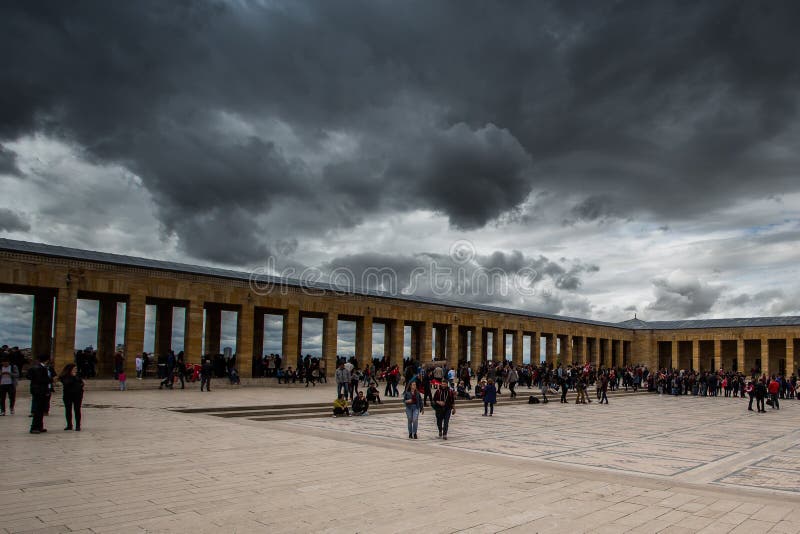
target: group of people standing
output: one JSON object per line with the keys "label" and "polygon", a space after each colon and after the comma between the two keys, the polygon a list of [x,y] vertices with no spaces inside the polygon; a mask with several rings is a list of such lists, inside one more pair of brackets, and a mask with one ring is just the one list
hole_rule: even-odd
{"label": "group of people standing", "polygon": [[74,363],[66,364],[60,374],[56,375],[50,363],[49,355],[40,355],[37,360],[27,371],[26,376],[30,382],[31,404],[31,421],[30,434],[39,434],[47,432],[44,423],[44,416],[49,415],[50,403],[56,380],[62,384],[62,392],[65,411],[66,424],[65,431],[81,431],[82,413],[81,409],[85,385],[83,379],[78,373],[78,366]]}

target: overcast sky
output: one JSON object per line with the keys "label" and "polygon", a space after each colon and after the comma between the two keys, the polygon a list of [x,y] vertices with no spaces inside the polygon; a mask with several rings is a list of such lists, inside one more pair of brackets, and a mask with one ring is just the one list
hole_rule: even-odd
{"label": "overcast sky", "polygon": [[[797,280],[800,236],[800,55],[797,51],[800,4],[793,1],[624,2],[342,1],[140,2],[0,2],[0,46],[4,51],[0,80],[0,237],[209,265],[300,273],[309,266],[324,274],[349,269],[358,283],[368,268],[394,268],[400,286],[422,295],[448,293],[457,299],[609,321],[666,319],[800,314]],[[472,273],[493,269],[526,281],[525,288],[432,283],[431,265]],[[30,335],[26,300],[6,296],[0,343]],[[429,274],[410,284],[419,269]]]}

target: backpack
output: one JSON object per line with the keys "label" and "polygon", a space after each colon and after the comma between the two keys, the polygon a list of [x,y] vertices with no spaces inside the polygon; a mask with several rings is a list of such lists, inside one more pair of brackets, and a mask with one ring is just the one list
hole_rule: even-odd
{"label": "backpack", "polygon": [[537,397],[533,396],[529,396],[528,403],[529,404],[539,404],[540,402],[540,401]]}

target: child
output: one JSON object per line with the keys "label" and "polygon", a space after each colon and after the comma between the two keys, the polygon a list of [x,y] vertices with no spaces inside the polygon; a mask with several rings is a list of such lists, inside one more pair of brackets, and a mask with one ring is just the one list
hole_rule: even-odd
{"label": "child", "polygon": [[126,374],[123,369],[118,375],[118,377],[120,385],[120,391],[125,391],[126,389]]}

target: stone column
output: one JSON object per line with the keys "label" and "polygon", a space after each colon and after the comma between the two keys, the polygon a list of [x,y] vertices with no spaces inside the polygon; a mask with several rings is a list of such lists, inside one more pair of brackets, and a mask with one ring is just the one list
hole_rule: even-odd
{"label": "stone column", "polygon": [[419,342],[419,353],[418,357],[421,363],[429,363],[432,359],[432,325],[431,321],[426,321],[419,325],[419,332],[418,336]]}
{"label": "stone column", "polygon": [[[242,305],[237,314],[236,357],[236,366],[241,378],[251,378],[254,355],[254,306],[250,303]],[[263,315],[262,317],[262,327],[263,325]],[[262,338],[263,336],[263,327],[262,329]]]}
{"label": "stone column", "polygon": [[546,337],[546,360],[547,364],[555,364],[556,356],[556,346],[557,334],[551,334]]}
{"label": "stone column", "polygon": [[744,373],[745,375],[749,375],[750,370],[745,368],[745,341],[740,337],[737,341],[737,361],[738,371]]}
{"label": "stone column", "polygon": [[373,324],[373,317],[369,314],[356,319],[356,332],[355,349],[356,357],[361,367],[371,364],[373,356],[372,352]]}
{"label": "stone column", "polygon": [[186,363],[201,364],[204,355],[202,346],[204,333],[203,328],[204,304],[203,300],[192,300],[187,303],[185,310],[184,331],[184,355]]}
{"label": "stone column", "polygon": [[795,369],[794,356],[794,341],[793,337],[788,337],[786,340],[786,375],[790,376],[794,373]]}
{"label": "stone column", "polygon": [[503,329],[500,327],[495,330],[493,337],[493,360],[496,362],[502,361],[505,357],[505,334]]}
{"label": "stone column", "polygon": [[[58,288],[58,293],[56,305],[55,329],[53,363],[58,372],[68,363],[74,362],[75,337],[77,304],[77,290],[69,287]],[[39,355],[34,355],[35,359]]]}
{"label": "stone column", "polygon": [[564,356],[562,362],[564,368],[573,363],[573,346],[572,348],[573,339],[571,335],[566,335],[564,339],[565,339],[565,347],[562,347],[562,353]]}
{"label": "stone column", "polygon": [[439,326],[434,328],[435,332],[434,347],[434,360],[445,360],[446,358],[447,333],[443,327]]}
{"label": "stone column", "polygon": [[410,331],[410,356],[412,360],[417,359],[421,359],[420,353],[421,355],[420,330],[421,326],[417,324],[412,324]]}
{"label": "stone column", "polygon": [[34,361],[41,354],[47,354],[52,356],[53,352],[52,341],[54,298],[53,294],[43,293],[36,293],[33,299],[33,314],[32,343],[31,350]]}
{"label": "stone column", "polygon": [[[126,304],[125,325],[125,352],[126,374],[135,377],[135,358],[143,353],[144,347],[145,313],[146,315],[146,297],[144,291],[138,292],[130,293]],[[149,368],[156,369],[156,363],[153,359]]]}
{"label": "stone column", "polygon": [[387,325],[386,332],[389,338],[389,343],[388,360],[390,366],[397,365],[402,367],[404,347],[404,321],[400,319],[393,320]]}
{"label": "stone column", "polygon": [[[112,299],[105,298],[99,300],[98,314],[97,375],[102,377],[106,377],[112,374],[114,370],[114,358],[116,347],[117,301]],[[128,357],[126,355],[125,359],[127,364]]]}
{"label": "stone column", "polygon": [[679,343],[677,339],[673,339],[671,342],[671,364],[673,369],[679,369]]}
{"label": "stone column", "polygon": [[[290,306],[285,312],[283,318],[282,349],[282,367],[286,368],[289,366],[296,367],[300,349],[300,331],[301,329],[299,308],[295,306]],[[326,367],[326,372],[328,376],[332,376],[335,372],[335,368]]]}
{"label": "stone column", "polygon": [[458,324],[450,324],[447,328],[447,338],[446,359],[449,367],[457,370],[459,358],[459,343],[460,341],[459,328]]}
{"label": "stone column", "polygon": [[772,370],[770,366],[769,343],[768,338],[763,337],[760,339],[761,359],[761,372],[765,374],[769,377]]}
{"label": "stone column", "polygon": [[513,334],[512,351],[512,361],[515,367],[521,366],[523,362],[523,330],[515,330]]}
{"label": "stone column", "polygon": [[206,305],[205,312],[205,353],[215,355],[220,353],[221,333],[221,308],[216,305]]}
{"label": "stone column", "polygon": [[476,326],[472,332],[471,341],[471,346],[470,350],[471,354],[470,359],[470,365],[473,371],[473,374],[477,375],[477,372],[483,362],[483,348],[482,344],[483,336],[482,326]]}
{"label": "stone column", "polygon": [[158,355],[167,355],[171,349],[172,343],[173,319],[173,308],[172,304],[166,303],[157,303],[156,308],[155,335],[154,352]]}
{"label": "stone column", "polygon": [[[591,338],[587,337],[585,339],[589,350],[589,360],[595,367],[599,367],[600,359],[599,338],[595,337]],[[590,345],[589,339],[592,340]]]}
{"label": "stone column", "polygon": [[531,349],[531,365],[537,366],[540,365],[541,357],[540,337],[538,332],[532,332],[530,337]]}
{"label": "stone column", "polygon": [[327,312],[323,318],[323,329],[322,352],[322,357],[326,363],[326,370],[331,370],[335,373],[336,366],[337,350],[338,320],[338,315],[334,312]]}
{"label": "stone column", "polygon": [[694,371],[699,371],[700,367],[700,358],[699,347],[700,343],[699,339],[695,339],[691,341],[692,343],[692,366]]}
{"label": "stone column", "polygon": [[717,371],[721,368],[722,364],[722,350],[721,339],[714,339],[714,346],[713,361],[714,369],[711,371]]}

